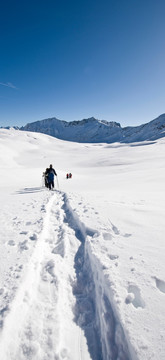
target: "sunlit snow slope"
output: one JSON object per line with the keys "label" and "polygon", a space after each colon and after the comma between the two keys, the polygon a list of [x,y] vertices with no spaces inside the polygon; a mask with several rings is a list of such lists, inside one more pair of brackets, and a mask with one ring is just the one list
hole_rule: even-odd
{"label": "sunlit snow slope", "polygon": [[[132,143],[128,145],[116,143],[109,145],[103,143],[93,144],[81,144],[63,141],[42,134],[0,129],[0,197],[1,201],[0,212],[0,357],[4,360],[112,360],[165,360],[165,265],[164,256],[165,252],[164,229],[165,197],[164,193],[165,173],[165,139],[154,142]],[[58,173],[55,191],[49,191],[43,187],[42,173],[51,162]],[[72,179],[66,179],[66,172],[72,172]]]}

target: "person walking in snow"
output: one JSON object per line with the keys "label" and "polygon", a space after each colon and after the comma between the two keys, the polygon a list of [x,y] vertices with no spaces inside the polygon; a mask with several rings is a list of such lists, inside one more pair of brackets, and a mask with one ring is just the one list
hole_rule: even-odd
{"label": "person walking in snow", "polygon": [[54,176],[57,176],[57,174],[52,165],[51,163],[50,166],[48,169],[48,186],[49,190],[53,189],[54,187]]}
{"label": "person walking in snow", "polygon": [[45,172],[43,174],[45,186],[46,187],[48,188],[48,176],[49,168],[46,168]]}

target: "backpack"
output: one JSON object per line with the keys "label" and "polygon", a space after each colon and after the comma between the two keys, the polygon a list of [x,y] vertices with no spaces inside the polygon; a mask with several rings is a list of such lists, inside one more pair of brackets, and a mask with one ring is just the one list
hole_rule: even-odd
{"label": "backpack", "polygon": [[51,169],[48,174],[48,181],[50,182],[54,180],[54,173]]}

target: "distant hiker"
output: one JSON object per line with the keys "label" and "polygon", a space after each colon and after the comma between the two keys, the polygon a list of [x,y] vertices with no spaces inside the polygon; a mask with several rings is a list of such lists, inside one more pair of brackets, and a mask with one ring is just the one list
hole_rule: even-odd
{"label": "distant hiker", "polygon": [[48,169],[48,177],[47,175],[48,181],[48,187],[50,191],[53,187],[54,189],[54,175],[57,176],[57,174],[53,167],[52,168],[52,163]]}
{"label": "distant hiker", "polygon": [[67,180],[69,178],[72,178],[72,174],[71,173],[67,173],[66,176]]}

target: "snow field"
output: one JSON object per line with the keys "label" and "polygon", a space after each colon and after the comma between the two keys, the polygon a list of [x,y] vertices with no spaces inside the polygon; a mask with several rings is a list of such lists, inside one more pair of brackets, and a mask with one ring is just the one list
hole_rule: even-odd
{"label": "snow field", "polygon": [[[58,140],[45,135],[8,130],[0,130],[0,196],[1,200],[0,213],[0,353],[3,360],[46,360],[50,359],[85,360],[165,360],[165,329],[164,320],[165,316],[164,299],[165,295],[164,224],[165,198],[164,194],[165,168],[164,148],[165,144],[163,139],[153,143],[129,144],[77,144]],[[56,181],[56,191],[50,192],[42,186],[42,173],[51,162],[58,173],[59,190]],[[72,180],[66,180],[66,172],[73,172]]]}

